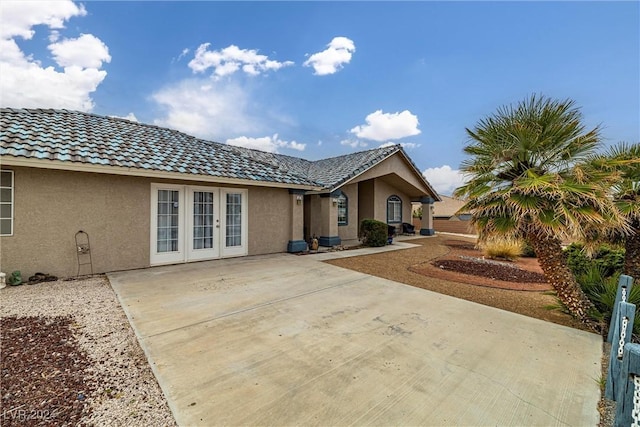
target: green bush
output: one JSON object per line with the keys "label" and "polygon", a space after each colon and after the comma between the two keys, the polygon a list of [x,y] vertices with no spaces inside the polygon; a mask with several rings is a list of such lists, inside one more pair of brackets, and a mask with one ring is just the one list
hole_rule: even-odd
{"label": "green bush", "polygon": [[602,245],[596,252],[593,257],[593,263],[604,270],[605,277],[620,273],[624,269],[625,254],[625,250],[608,245]]}
{"label": "green bush", "polygon": [[388,227],[386,223],[371,219],[362,219],[360,226],[359,237],[363,245],[367,246],[376,247],[384,246],[387,242],[388,238]]}
{"label": "green bush", "polygon": [[583,275],[587,273],[591,266],[591,262],[589,258],[584,251],[583,245],[578,243],[571,243],[564,251],[567,257],[567,263],[569,267],[573,273],[576,277]]}
{"label": "green bush", "polygon": [[587,255],[582,244],[577,243],[573,243],[564,250],[567,257],[567,262],[570,268],[576,277],[585,274],[591,270],[594,266],[601,270],[605,277],[609,277],[621,272],[624,264],[625,253],[624,249],[606,244],[601,245],[593,254],[591,257]]}
{"label": "green bush", "polygon": [[536,256],[535,252],[533,248],[530,244],[529,242],[525,241],[523,245],[522,252],[522,257],[536,258]]}

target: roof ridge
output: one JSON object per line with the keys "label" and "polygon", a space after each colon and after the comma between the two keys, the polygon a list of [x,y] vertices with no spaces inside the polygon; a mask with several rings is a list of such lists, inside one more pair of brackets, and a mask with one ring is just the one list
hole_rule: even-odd
{"label": "roof ridge", "polygon": [[383,147],[379,147],[355,152],[326,158],[318,159],[310,162],[315,163],[317,162],[331,160],[343,157],[353,156],[365,153],[376,151],[382,151],[392,148],[388,151],[393,151],[397,150],[401,148],[401,144],[396,144]]}

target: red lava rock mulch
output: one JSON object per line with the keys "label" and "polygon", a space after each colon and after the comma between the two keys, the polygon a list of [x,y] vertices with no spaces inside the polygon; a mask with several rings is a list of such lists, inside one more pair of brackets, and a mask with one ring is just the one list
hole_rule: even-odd
{"label": "red lava rock mulch", "polygon": [[7,426],[78,425],[83,413],[87,412],[88,406],[85,400],[91,390],[89,385],[84,380],[86,370],[90,365],[86,355],[80,349],[71,329],[74,320],[70,317],[12,317],[1,318],[0,326],[2,333],[0,347],[2,395],[2,411],[0,417],[0,424]]}
{"label": "red lava rock mulch", "polygon": [[443,242],[450,250],[447,254],[429,262],[410,267],[410,271],[427,276],[460,282],[473,285],[502,289],[525,291],[545,291],[553,289],[546,281],[536,259],[521,258],[514,262],[489,260],[483,258],[481,253],[471,242],[458,240],[448,240]]}

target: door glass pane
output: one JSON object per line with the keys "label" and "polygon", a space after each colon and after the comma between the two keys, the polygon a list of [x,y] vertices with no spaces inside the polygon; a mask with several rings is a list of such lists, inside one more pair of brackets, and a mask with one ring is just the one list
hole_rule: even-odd
{"label": "door glass pane", "polygon": [[226,239],[225,243],[227,247],[241,246],[241,236],[242,232],[241,225],[242,201],[242,194],[232,194],[230,193],[226,195]]}
{"label": "door glass pane", "polygon": [[213,236],[213,225],[214,221],[213,214],[213,192],[205,192],[195,191],[193,199],[194,200],[193,213],[193,249],[209,249],[213,248],[213,239],[208,236]]}
{"label": "door glass pane", "polygon": [[3,188],[1,189],[0,190],[0,201],[9,203],[11,202],[12,190],[9,188]]}
{"label": "door glass pane", "polygon": [[9,219],[11,218],[11,204],[2,203],[4,204],[0,204],[0,218]]}
{"label": "door glass pane", "polygon": [[178,250],[179,227],[179,191],[175,190],[158,190],[157,217],[157,252],[174,252]]}
{"label": "door glass pane", "polygon": [[12,226],[11,219],[0,219],[0,234],[4,235],[8,235],[12,234]]}
{"label": "door glass pane", "polygon": [[12,181],[12,173],[8,171],[2,171],[0,174],[0,187],[6,187],[11,188],[13,184]]}

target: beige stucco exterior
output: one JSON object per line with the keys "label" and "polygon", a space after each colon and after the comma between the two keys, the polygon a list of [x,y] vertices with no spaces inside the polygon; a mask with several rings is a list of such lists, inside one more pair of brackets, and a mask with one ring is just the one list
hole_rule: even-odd
{"label": "beige stucco exterior", "polygon": [[[176,184],[201,185],[192,181],[160,180],[151,178],[18,167],[2,167],[14,171],[14,235],[0,237],[0,268],[4,273],[21,270],[24,280],[38,271],[63,277],[75,276],[79,270],[75,242],[75,233],[82,229],[89,234],[94,273],[148,267],[150,263],[150,211],[151,183],[158,182]],[[291,221],[291,196],[286,188],[238,187],[248,189],[248,255],[285,252],[292,232]],[[83,266],[80,273],[89,273],[88,266]],[[209,182],[200,184],[211,187],[216,185]],[[228,184],[220,187],[233,188]]]}
{"label": "beige stucco exterior", "polygon": [[338,225],[338,235],[342,241],[358,239],[358,230],[359,226],[358,215],[358,183],[354,183],[341,187],[340,189],[346,196],[348,200],[348,220],[346,225]]}
{"label": "beige stucco exterior", "polygon": [[[34,167],[16,166],[3,166],[3,170],[14,170],[14,231],[12,236],[0,237],[0,269],[7,274],[19,269],[25,279],[37,272],[69,277],[78,274],[78,261],[74,236],[80,230],[87,231],[90,240],[94,273],[149,267],[155,255],[150,255],[151,237],[152,185],[171,184],[188,188],[195,186],[225,189],[247,189],[247,238],[245,254],[252,255],[287,252],[289,242],[297,242],[315,235],[327,242],[357,240],[360,221],[370,217],[387,223],[387,199],[394,194],[402,199],[402,221],[411,222],[411,202],[432,192],[402,154],[396,153],[370,169],[348,181],[331,194],[314,192],[305,195],[298,189],[290,190],[281,186],[234,185],[228,182],[194,181],[192,176],[187,180]],[[348,197],[348,224],[338,226],[336,196],[340,190]],[[82,266],[80,274],[89,273],[88,266]]]}
{"label": "beige stucco exterior", "polygon": [[[402,222],[412,223],[412,201],[417,201],[426,195],[436,196],[433,192],[416,173],[415,169],[400,153],[396,153],[363,173],[353,178],[335,191],[342,191],[348,198],[348,224],[338,226],[338,233],[329,235],[339,237],[341,241],[352,241],[358,239],[358,231],[360,222],[366,218],[372,218],[384,222],[388,222],[387,213],[387,202],[389,197],[394,195],[399,197],[402,201]],[[308,224],[312,235],[316,229],[316,235],[326,235],[328,229],[325,223],[326,212],[322,210],[321,197],[317,195],[309,196],[309,208],[306,212],[304,224]],[[337,212],[332,212],[332,224],[337,224]],[[401,223],[396,223],[396,228],[401,231]],[[429,224],[430,218],[426,218]]]}
{"label": "beige stucco exterior", "polygon": [[[149,215],[150,193],[148,180],[132,177],[15,167],[8,170],[14,170],[14,231],[12,236],[1,237],[1,268],[3,272],[21,271],[24,279],[37,272],[47,273],[65,277],[76,275],[78,266],[74,234],[80,230],[87,232],[90,239],[94,272],[149,266]],[[90,272],[86,266],[81,273]]]}
{"label": "beige stucco exterior", "polygon": [[398,185],[403,187],[403,191],[410,197],[415,198],[421,197],[424,194],[429,194],[432,190],[426,187],[424,183],[416,174],[409,162],[405,160],[403,156],[398,152],[389,157],[348,182],[349,183],[360,182],[383,177],[387,177],[395,180]]}

